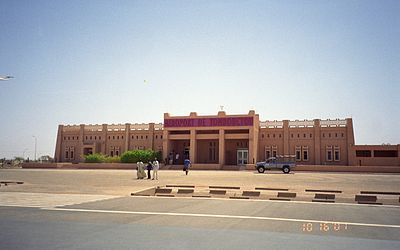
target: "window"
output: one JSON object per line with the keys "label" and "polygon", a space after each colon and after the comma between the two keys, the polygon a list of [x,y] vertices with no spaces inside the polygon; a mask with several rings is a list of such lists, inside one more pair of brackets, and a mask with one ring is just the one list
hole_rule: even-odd
{"label": "window", "polygon": [[148,138],[147,134],[145,138],[148,139]]}
{"label": "window", "polygon": [[210,142],[209,153],[209,161],[215,161],[216,159],[216,142]]}
{"label": "window", "polygon": [[73,159],[74,159],[74,151],[71,151],[70,154],[70,158]]}
{"label": "window", "polygon": [[163,139],[163,136],[161,134],[160,139]]}
{"label": "window", "polygon": [[121,136],[121,139],[123,139],[123,136]]}
{"label": "window", "polygon": [[275,134],[273,134],[273,138],[275,138]]}
{"label": "window", "polygon": [[324,132],[323,134],[322,134],[324,138],[325,136]]}
{"label": "window", "polygon": [[70,140],[70,137],[68,135],[68,140]]}
{"label": "window", "polygon": [[303,161],[308,161],[309,159],[308,155],[309,157],[308,150],[308,146],[303,146],[302,149],[303,157]]}
{"label": "window", "polygon": [[326,161],[332,161],[332,146],[327,146],[326,151]]}
{"label": "window", "polygon": [[339,134],[335,133],[335,137],[338,137],[338,135]]}
{"label": "window", "polygon": [[398,157],[398,152],[395,150],[374,150],[374,157]]}
{"label": "window", "polygon": [[264,134],[262,134],[261,137],[264,138]]}
{"label": "window", "polygon": [[85,139],[88,140],[88,136],[85,136]]}
{"label": "window", "polygon": [[113,136],[113,140],[115,140],[115,136]]}
{"label": "window", "polygon": [[108,139],[110,139],[110,136],[108,136]]}
{"label": "window", "polygon": [[90,140],[92,140],[92,136],[90,136]]}
{"label": "window", "polygon": [[273,146],[272,149],[272,156],[275,157],[276,157],[278,152],[277,147],[278,146]]}
{"label": "window", "polygon": [[99,140],[101,140],[101,136],[99,136]]}
{"label": "window", "polygon": [[116,157],[117,156],[119,156],[119,151],[117,149],[115,152]]}
{"label": "window", "polygon": [[96,139],[94,140],[97,140],[97,136],[93,137]]}
{"label": "window", "polygon": [[297,161],[301,161],[301,147],[300,146],[296,146],[295,151],[296,162]]}
{"label": "window", "polygon": [[328,136],[331,137],[331,133],[329,133]]}
{"label": "window", "polygon": [[143,136],[141,136],[141,139],[143,139]]}
{"label": "window", "polygon": [[297,134],[297,137],[300,138],[300,136],[301,135]]}
{"label": "window", "polygon": [[65,158],[68,159],[69,157],[69,153],[68,149],[66,149],[65,154]]}
{"label": "window", "polygon": [[279,134],[279,138],[281,138],[281,134]]}
{"label": "window", "polygon": [[371,151],[369,150],[356,150],[356,157],[371,157],[372,155],[371,156]]}
{"label": "window", "polygon": [[341,136],[344,137],[344,133],[342,133]]}
{"label": "window", "polygon": [[266,146],[265,149],[265,159],[267,159],[271,157],[271,147],[270,146]]}
{"label": "window", "polygon": [[117,136],[117,140],[119,140],[119,136]]}
{"label": "window", "polygon": [[267,134],[267,138],[270,138],[270,136],[271,135]]}
{"label": "window", "polygon": [[310,134],[310,138],[312,138],[312,134]]}
{"label": "window", "polygon": [[293,134],[291,134],[291,138],[293,138]]}
{"label": "window", "polygon": [[155,139],[158,139],[158,135],[157,136],[156,134]]}
{"label": "window", "polygon": [[303,137],[306,138],[306,134],[303,134]]}
{"label": "window", "polygon": [[334,149],[334,161],[340,161],[340,150],[339,146],[335,146]]}

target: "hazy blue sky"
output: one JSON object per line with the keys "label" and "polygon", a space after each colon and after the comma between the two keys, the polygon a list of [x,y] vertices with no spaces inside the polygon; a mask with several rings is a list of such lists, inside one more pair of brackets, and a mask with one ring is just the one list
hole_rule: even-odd
{"label": "hazy blue sky", "polygon": [[38,155],[49,154],[53,157],[58,124],[73,124],[162,122],[164,111],[175,115],[188,115],[192,110],[202,114],[217,114],[220,104],[228,114],[246,113],[251,109],[256,110],[262,120],[337,118],[354,117],[356,144],[400,143],[400,1],[379,0],[375,1],[200,1],[52,1],[0,0],[0,75],[12,74],[16,79],[0,82],[0,158],[22,155],[33,157],[34,135],[38,138]]}

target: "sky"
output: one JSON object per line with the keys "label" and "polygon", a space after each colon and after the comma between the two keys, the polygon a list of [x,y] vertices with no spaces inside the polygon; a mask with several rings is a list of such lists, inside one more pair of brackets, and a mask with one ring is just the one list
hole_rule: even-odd
{"label": "sky", "polygon": [[54,155],[58,124],[103,124],[163,122],[163,113],[174,115],[187,115],[194,111],[201,115],[215,115],[223,107],[227,114],[247,114],[249,110],[255,110],[260,116],[260,120],[353,118],[356,144],[400,144],[400,1],[377,0],[341,1],[308,0],[304,1],[216,1],[159,1],[109,0],[67,1],[57,0],[47,1],[1,0],[0,5],[0,75],[11,75],[16,78],[0,82],[0,158],[11,158],[15,156],[34,157],[35,136],[37,140],[37,155]]}

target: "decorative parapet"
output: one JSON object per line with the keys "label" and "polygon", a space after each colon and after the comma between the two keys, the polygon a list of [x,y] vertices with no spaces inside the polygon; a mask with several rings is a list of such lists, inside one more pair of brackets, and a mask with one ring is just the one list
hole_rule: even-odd
{"label": "decorative parapet", "polygon": [[312,120],[297,120],[293,121],[289,121],[289,127],[292,128],[299,128],[314,127],[314,121]]}
{"label": "decorative parapet", "polygon": [[134,123],[136,124],[131,124],[130,127],[131,132],[133,130],[149,130],[149,124],[141,123],[143,124]]}
{"label": "decorative parapet", "polygon": [[260,128],[283,128],[283,121],[279,121],[275,120],[274,121],[270,121],[266,120],[268,121],[260,122]]}
{"label": "decorative parapet", "polygon": [[107,130],[110,131],[125,131],[125,124],[110,124],[112,125],[107,125]]}
{"label": "decorative parapet", "polygon": [[337,119],[333,120],[327,119],[329,120],[321,120],[320,122],[320,126],[323,127],[345,127],[347,126],[347,122],[346,119]]}
{"label": "decorative parapet", "polygon": [[[316,126],[314,120],[295,120],[293,121],[289,121],[288,124],[289,128],[311,128]],[[345,119],[338,119],[332,120],[328,119],[326,120],[320,120],[320,127],[346,127],[347,125],[347,120]],[[283,128],[283,121],[279,121],[275,120],[274,121],[270,121],[266,120],[268,121],[260,122],[260,128]]]}
{"label": "decorative parapet", "polygon": [[88,124],[90,125],[85,125],[84,128],[85,131],[102,131],[102,125],[94,124],[96,125]]}
{"label": "decorative parapet", "polygon": [[157,124],[154,124],[154,129],[157,130],[163,130],[163,124],[161,123]]}
{"label": "decorative parapet", "polygon": [[80,130],[80,126],[78,125],[65,125],[61,128],[63,128],[63,132],[75,132]]}

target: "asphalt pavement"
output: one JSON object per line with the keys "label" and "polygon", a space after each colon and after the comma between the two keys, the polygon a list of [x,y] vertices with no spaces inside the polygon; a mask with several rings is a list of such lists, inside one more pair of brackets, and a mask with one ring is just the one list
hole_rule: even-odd
{"label": "asphalt pavement", "polygon": [[[149,180],[136,180],[130,171],[91,171],[71,170],[52,171],[0,170],[0,179],[14,179],[25,183],[0,187],[0,241],[3,249],[400,249],[400,206],[382,205],[370,205],[260,200],[255,199],[241,200],[214,198],[168,197],[142,197],[130,196],[130,192],[153,186],[158,182]],[[157,184],[178,183],[192,183],[196,185],[239,184],[248,188],[257,186],[268,180],[272,186],[288,186],[295,190],[304,190],[309,184],[303,180],[314,180],[312,187],[321,187],[320,183],[326,183],[323,187],[340,188],[346,191],[356,189],[398,190],[399,175],[389,175],[320,174],[316,173],[285,175],[272,174],[268,175],[261,175],[250,172],[218,172],[206,171],[190,173],[190,180],[176,171],[161,171],[160,178],[165,178]],[[346,183],[351,179],[355,183]],[[363,181],[370,181],[360,186]]]}

